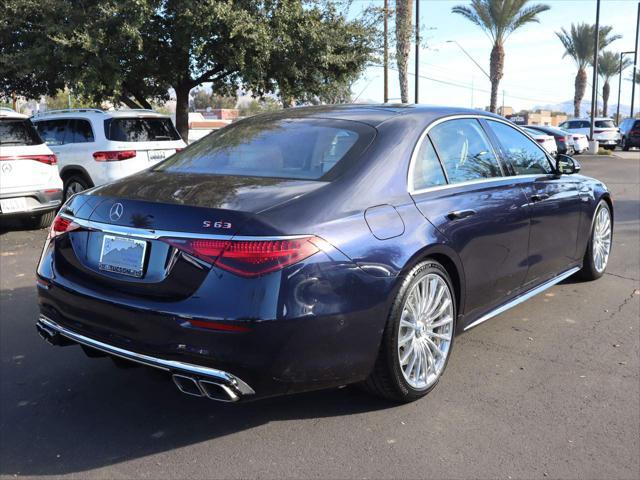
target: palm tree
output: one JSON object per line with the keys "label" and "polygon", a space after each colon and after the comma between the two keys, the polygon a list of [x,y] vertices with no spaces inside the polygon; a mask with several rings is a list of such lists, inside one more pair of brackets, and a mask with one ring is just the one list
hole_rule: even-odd
{"label": "palm tree", "polygon": [[539,23],[538,14],[550,9],[549,5],[539,4],[526,6],[530,0],[471,0],[470,6],[463,6],[459,5],[452,8],[452,12],[459,14],[478,26],[488,34],[493,43],[490,59],[491,98],[490,107],[490,112],[496,112],[498,91],[500,81],[503,76],[505,54],[504,44],[509,35],[519,28],[529,23]]}
{"label": "palm tree", "polygon": [[[603,108],[602,113],[605,118],[607,115],[608,105],[608,101],[610,93],[610,86],[609,81],[619,73],[620,69],[620,58],[619,54],[609,51],[605,51],[599,56],[598,65],[598,72],[604,82],[602,91],[603,101]],[[632,63],[630,59],[624,58],[622,62],[622,70],[626,69]]]}
{"label": "palm tree", "polygon": [[396,57],[398,68],[401,97],[401,103],[408,103],[409,92],[408,91],[408,61],[411,45],[412,23],[413,0],[396,0],[396,18],[395,22],[396,44]]}
{"label": "palm tree", "polygon": [[[575,88],[574,99],[574,117],[580,117],[580,107],[585,93],[587,82],[587,75],[586,68],[593,62],[594,50],[594,38],[595,26],[584,23],[579,24],[572,24],[569,33],[564,27],[556,34],[562,43],[565,49],[563,57],[570,56],[576,62],[578,69],[574,84]],[[603,49],[613,42],[622,37],[619,35],[610,35],[613,27],[607,26],[601,26],[599,33],[599,48]]]}

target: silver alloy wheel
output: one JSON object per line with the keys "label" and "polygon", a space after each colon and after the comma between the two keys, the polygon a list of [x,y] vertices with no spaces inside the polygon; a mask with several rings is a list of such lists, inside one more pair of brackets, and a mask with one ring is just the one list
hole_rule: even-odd
{"label": "silver alloy wheel", "polygon": [[448,284],[440,275],[431,273],[421,278],[412,288],[406,298],[401,315],[398,336],[398,357],[402,373],[409,386],[422,391],[434,384],[443,371],[450,350],[453,332],[453,306],[452,297]]}
{"label": "silver alloy wheel", "polygon": [[593,236],[593,261],[595,269],[598,273],[602,273],[606,268],[610,251],[611,241],[611,220],[609,211],[606,207],[602,207],[598,210],[594,225]]}

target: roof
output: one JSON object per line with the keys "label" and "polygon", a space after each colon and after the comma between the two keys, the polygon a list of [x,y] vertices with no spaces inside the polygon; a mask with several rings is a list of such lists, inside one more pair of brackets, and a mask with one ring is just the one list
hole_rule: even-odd
{"label": "roof", "polygon": [[169,117],[153,110],[141,109],[111,110],[105,110],[90,108],[80,108],[78,109],[70,109],[50,110],[35,114],[33,119],[53,118],[77,117],[79,114],[83,116],[100,116],[105,118],[142,116],[148,117],[149,116],[167,118]]}
{"label": "roof", "polygon": [[0,107],[0,117],[7,118],[19,118],[23,119],[28,118],[28,116],[23,114],[19,113],[12,109],[4,107]]}

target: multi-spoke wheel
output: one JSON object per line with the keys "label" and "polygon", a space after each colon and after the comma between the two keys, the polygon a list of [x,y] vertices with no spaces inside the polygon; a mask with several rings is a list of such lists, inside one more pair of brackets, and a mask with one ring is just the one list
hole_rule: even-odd
{"label": "multi-spoke wheel", "polygon": [[584,279],[591,280],[597,279],[603,275],[606,269],[608,262],[611,248],[612,236],[612,222],[610,208],[603,199],[598,205],[595,212],[591,234],[583,262],[583,268],[581,271],[581,275]]}
{"label": "multi-spoke wheel", "polygon": [[449,276],[444,268],[436,261],[425,261],[416,266],[407,276],[397,295],[384,335],[379,356],[374,369],[365,385],[370,391],[384,397],[399,401],[410,401],[421,397],[427,393],[436,385],[446,366],[452,346],[455,329],[455,296]]}
{"label": "multi-spoke wheel", "polygon": [[75,194],[83,191],[90,188],[90,182],[83,177],[79,175],[72,175],[64,180],[63,194],[64,200],[68,199],[70,197]]}

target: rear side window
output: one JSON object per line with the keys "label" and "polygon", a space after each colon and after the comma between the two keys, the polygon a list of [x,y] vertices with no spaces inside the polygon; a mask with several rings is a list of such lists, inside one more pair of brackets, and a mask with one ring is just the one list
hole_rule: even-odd
{"label": "rear side window", "polygon": [[13,119],[9,118],[0,120],[0,145],[11,146],[22,146],[39,145],[43,143],[43,141],[32,124],[29,119]]}
{"label": "rear side window", "polygon": [[596,120],[594,126],[598,128],[615,128],[615,123],[611,120]]}
{"label": "rear side window", "polygon": [[69,120],[63,119],[58,120],[52,120],[40,121],[36,123],[36,127],[41,137],[47,145],[63,145],[65,142],[65,138],[68,128]]}
{"label": "rear side window", "polygon": [[169,118],[144,117],[132,117],[130,118],[112,118],[105,121],[105,134],[108,139],[113,141],[132,142],[165,141],[173,141],[182,139]]}
{"label": "rear side window", "polygon": [[439,160],[429,138],[425,138],[421,145],[414,163],[413,178],[413,189],[418,190],[430,187],[446,184],[447,182]]}
{"label": "rear side window", "polygon": [[504,154],[507,159],[513,166],[517,175],[536,174],[547,174],[552,172],[552,168],[547,156],[538,145],[514,128],[500,122],[488,120],[489,125],[500,143]]}
{"label": "rear side window", "polygon": [[86,120],[80,119],[75,120],[71,121],[69,138],[66,139],[66,143],[86,143],[94,141],[94,137],[90,122]]}
{"label": "rear side window", "polygon": [[473,119],[459,119],[445,122],[432,128],[429,134],[445,169],[450,183],[456,183],[486,178],[502,176],[501,168],[489,141],[477,120]]}
{"label": "rear side window", "polygon": [[233,124],[208,136],[156,166],[156,170],[175,172],[299,179],[332,179],[347,167],[373,139],[375,130],[371,127],[353,122],[315,119],[275,119],[271,117],[257,117]]}

